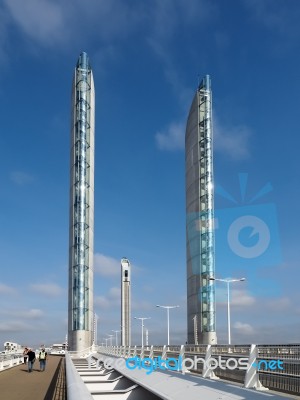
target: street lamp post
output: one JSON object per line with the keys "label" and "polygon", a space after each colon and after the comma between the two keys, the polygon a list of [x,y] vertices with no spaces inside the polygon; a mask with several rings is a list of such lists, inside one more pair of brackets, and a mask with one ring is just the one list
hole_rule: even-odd
{"label": "street lamp post", "polygon": [[144,343],[143,339],[144,331],[143,332],[144,324],[144,320],[151,319],[151,317],[134,317],[134,319],[138,319],[142,321],[142,346],[143,348],[143,343]]}
{"label": "street lamp post", "polygon": [[193,318],[194,324],[194,341],[197,346],[198,344],[198,333],[197,320],[197,316],[196,314]]}
{"label": "street lamp post", "polygon": [[244,281],[246,280],[246,278],[234,279],[227,278],[225,279],[220,279],[212,277],[210,277],[209,280],[216,281],[225,282],[227,285],[227,312],[228,330],[228,343],[230,346],[231,342],[231,332],[230,313],[230,283]]}
{"label": "street lamp post", "polygon": [[169,347],[169,335],[170,337],[169,332],[169,310],[175,308],[179,308],[179,305],[172,306],[168,306],[156,305],[156,307],[163,308],[167,309],[167,344]]}
{"label": "street lamp post", "polygon": [[97,345],[97,340],[98,328],[97,330],[98,326],[98,320],[99,318],[97,314],[95,312],[94,315],[94,319],[93,323],[94,327],[93,338],[93,344]]}
{"label": "street lamp post", "polygon": [[106,335],[109,336],[110,342],[111,347],[112,345],[112,339],[113,335],[109,334]]}
{"label": "street lamp post", "polygon": [[111,331],[115,332],[116,338],[116,346],[118,346],[118,339],[117,334],[121,331],[115,330],[113,330]]}
{"label": "street lamp post", "polygon": [[149,342],[149,331],[150,330],[146,329],[146,346],[148,346]]}

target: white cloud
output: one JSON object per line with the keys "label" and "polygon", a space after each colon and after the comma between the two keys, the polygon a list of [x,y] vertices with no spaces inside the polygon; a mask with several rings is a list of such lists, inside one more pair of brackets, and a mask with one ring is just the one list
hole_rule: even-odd
{"label": "white cloud", "polygon": [[185,0],[168,0],[166,1],[156,0],[152,8],[149,13],[151,20],[151,29],[149,33],[148,41],[150,45],[156,53],[162,60],[165,66],[170,65],[168,56],[169,44],[174,38],[174,32],[180,25],[181,29],[186,26],[191,27],[199,24],[200,20],[203,25],[213,18],[214,16],[215,7],[209,1],[203,0],[189,0],[188,8]]}
{"label": "white cloud", "polygon": [[[152,11],[152,17],[153,23],[148,35],[147,41],[149,45],[162,64],[165,77],[178,101],[180,107],[185,116],[192,99],[194,90],[187,88],[182,79],[178,66],[178,62],[174,61],[170,49],[174,41],[174,34],[179,28],[183,30],[186,25],[191,29],[201,21],[203,27],[214,15],[215,7],[209,2],[205,0],[191,0],[187,8],[185,0],[165,1],[156,0],[156,6]],[[156,132],[155,137],[156,144],[160,150],[164,150],[171,151],[184,149],[185,127],[186,123],[185,119],[171,122],[166,129]],[[197,79],[195,74],[195,85]]]}
{"label": "white cloud", "polygon": [[255,304],[256,300],[253,296],[250,295],[247,291],[243,290],[234,289],[230,291],[232,295],[231,298],[231,305],[236,306],[250,306],[254,304]]}
{"label": "white cloud", "polygon": [[27,35],[34,40],[44,44],[51,44],[59,41],[63,41],[67,34],[67,24],[63,17],[63,10],[61,4],[56,4],[52,1],[44,0],[29,0],[25,1],[21,0],[5,0],[5,4],[11,15],[11,16],[16,23],[23,31]]}
{"label": "white cloud", "polygon": [[147,301],[140,300],[138,301],[132,301],[132,310],[136,310],[139,311],[139,310],[143,311],[147,311],[151,310],[152,312],[154,309],[154,304]]}
{"label": "white cloud", "polygon": [[39,284],[31,284],[30,287],[32,290],[38,293],[40,293],[47,296],[54,297],[60,296],[63,292],[65,290],[58,285],[53,283],[41,283]]}
{"label": "white cloud", "polygon": [[[70,47],[83,48],[96,36],[101,50],[116,53],[120,52],[116,48],[120,42],[126,40],[134,33],[138,32],[140,37],[145,37],[148,44],[163,62],[166,76],[174,88],[180,88],[181,84],[174,63],[168,55],[170,43],[174,42],[174,34],[179,28],[197,26],[201,20],[202,25],[216,16],[215,7],[207,0],[190,0],[187,8],[185,0],[169,0],[165,1],[155,0],[150,3],[137,1],[127,2],[120,0],[87,0],[83,2],[78,0],[5,0],[0,19],[3,32],[1,36],[5,38],[9,32],[8,22],[15,31],[19,29],[23,34],[22,36],[34,52],[38,52],[37,44],[44,47],[52,47],[56,45],[56,49],[70,49]],[[176,94],[181,97],[181,89]]]}
{"label": "white cloud", "polygon": [[30,330],[36,329],[35,328],[31,326],[31,324],[19,321],[13,321],[5,322],[7,321],[2,321],[0,325],[0,332],[6,332],[10,334],[13,332],[13,333],[17,332],[16,333],[23,331]]}
{"label": "white cloud", "polygon": [[[220,153],[224,154],[234,160],[242,160],[250,157],[250,148],[249,143],[252,133],[251,129],[244,125],[229,126],[221,123],[214,113],[213,118],[214,151]],[[186,121],[182,119],[181,121],[171,122],[165,130],[160,131],[155,134],[155,138],[157,146],[160,150],[173,151],[180,150],[184,150],[185,146],[185,137]],[[190,100],[193,99],[191,95]]]}
{"label": "white cloud", "polygon": [[104,309],[120,307],[121,301],[121,289],[118,287],[112,287],[111,289],[110,287],[108,294],[105,296],[95,296],[94,301],[95,306],[101,308],[99,309]]}
{"label": "white cloud", "polygon": [[269,29],[275,32],[280,35],[284,38],[288,38],[293,41],[296,41],[299,36],[299,22],[300,12],[299,8],[295,7],[290,7],[290,4],[287,2],[277,2],[265,0],[244,0],[244,2],[248,8],[253,14],[255,19],[264,25]]}
{"label": "white cloud", "polygon": [[10,179],[16,184],[20,186],[26,185],[31,183],[34,181],[34,177],[31,175],[25,172],[19,171],[14,171],[10,173]]}
{"label": "white cloud", "polygon": [[180,150],[184,149],[185,128],[185,124],[182,122],[172,122],[165,131],[161,131],[156,133],[155,137],[157,145],[160,150],[167,150],[171,151],[176,150]]}
{"label": "white cloud", "polygon": [[[256,303],[256,299],[249,293],[245,290],[235,289],[231,289],[230,292],[230,305],[233,306],[251,306],[255,304]],[[223,287],[219,286],[218,287],[216,291],[216,299],[218,304],[221,305],[227,305],[227,289]]]}
{"label": "white cloud", "polygon": [[[121,272],[121,259],[117,259],[100,253],[95,253],[94,256],[94,272],[102,276],[109,277],[115,277],[120,276]],[[131,263],[131,271],[134,271],[135,274],[137,274],[142,271],[143,271],[143,268],[137,266]]]}
{"label": "white cloud", "polygon": [[38,319],[44,316],[44,312],[42,310],[38,309],[30,309],[30,310],[26,312],[25,316],[30,319]]}
{"label": "white cloud", "polygon": [[275,311],[279,311],[292,310],[292,303],[290,299],[285,297],[282,298],[274,299],[267,301],[266,306],[269,310]]}
{"label": "white cloud", "polygon": [[16,294],[16,290],[13,288],[7,285],[0,283],[0,295],[3,294],[7,295],[8,294],[14,295]]}
{"label": "white cloud", "polygon": [[105,255],[100,253],[96,253],[94,256],[94,271],[99,274],[103,276],[110,277],[112,277],[120,275],[121,271],[121,261],[109,256],[105,256]]}
{"label": "white cloud", "polygon": [[249,158],[250,154],[249,144],[249,140],[252,133],[250,128],[244,125],[228,126],[221,123],[218,118],[214,115],[213,121],[214,133],[214,149],[215,151],[226,155],[230,157],[235,160],[241,160]]}
{"label": "white cloud", "polygon": [[[193,91],[185,86],[183,83],[178,70],[177,70],[176,65],[172,60],[171,54],[169,50],[169,44],[165,44],[159,39],[149,38],[148,42],[150,46],[154,52],[162,62],[163,66],[164,75],[178,101],[181,108],[185,113],[191,101]],[[195,78],[195,84],[196,82],[196,76]]]}
{"label": "white cloud", "polygon": [[240,322],[235,322],[233,327],[237,330],[242,334],[251,334],[255,333],[255,329],[249,324]]}
{"label": "white cloud", "polygon": [[103,296],[95,296],[94,299],[94,304],[97,308],[98,307],[102,309],[106,309],[109,308],[111,304],[107,298]]}
{"label": "white cloud", "polygon": [[109,291],[109,298],[113,299],[117,299],[119,300],[121,296],[121,291],[120,287],[112,287]]}
{"label": "white cloud", "polygon": [[131,6],[120,0],[87,0],[84,2],[77,0],[68,1],[48,0],[4,0],[6,9],[10,15],[12,20],[30,40],[43,46],[47,47],[51,46],[64,47],[69,46],[76,42],[76,48],[82,44],[87,42],[91,37],[96,35],[100,44],[112,42],[116,39],[122,39],[132,32],[138,26],[143,24],[144,18],[147,14],[139,3]]}
{"label": "white cloud", "polygon": [[18,308],[17,310],[15,309],[4,309],[0,311],[0,313],[3,317],[4,318],[8,317],[22,319],[39,319],[44,316],[44,312],[42,310],[38,309],[24,309]]}

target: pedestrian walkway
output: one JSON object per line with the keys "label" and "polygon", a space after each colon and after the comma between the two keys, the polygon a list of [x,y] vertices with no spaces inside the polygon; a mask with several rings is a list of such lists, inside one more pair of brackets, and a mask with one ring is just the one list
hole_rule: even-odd
{"label": "pedestrian walkway", "polygon": [[64,358],[57,356],[50,356],[47,358],[46,369],[43,373],[39,371],[39,364],[38,359],[34,364],[32,373],[28,373],[26,364],[22,364],[18,366],[1,372],[0,375],[0,396],[2,400],[65,400],[64,393]]}

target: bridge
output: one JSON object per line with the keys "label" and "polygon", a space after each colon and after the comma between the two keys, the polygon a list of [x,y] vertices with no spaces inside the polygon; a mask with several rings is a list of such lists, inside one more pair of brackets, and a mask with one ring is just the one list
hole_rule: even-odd
{"label": "bridge", "polygon": [[64,357],[50,356],[47,359],[47,364],[45,372],[39,372],[39,364],[37,360],[34,364],[33,372],[29,374],[27,370],[27,366],[23,362],[23,357],[15,357],[11,356],[10,358],[4,357],[0,361],[0,398],[4,400],[66,400],[65,379],[65,361]]}
{"label": "bridge", "polygon": [[15,361],[5,366],[0,361],[0,377],[1,399],[33,400],[66,400],[126,399],[133,400],[138,399],[149,400],[164,399],[173,400],[192,399],[217,400],[267,400],[300,399],[300,345],[280,345],[248,345],[242,346],[228,345],[224,346],[220,345],[209,346],[199,345],[171,346],[134,346],[130,347],[114,346],[94,346],[82,352],[68,352],[65,357],[49,356],[46,371],[41,373],[36,369],[33,374],[28,374],[25,364],[19,364],[21,360]]}

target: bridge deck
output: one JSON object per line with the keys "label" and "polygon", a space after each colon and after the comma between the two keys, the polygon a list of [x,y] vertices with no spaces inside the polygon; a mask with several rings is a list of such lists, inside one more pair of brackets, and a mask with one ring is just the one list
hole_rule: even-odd
{"label": "bridge deck", "polygon": [[[135,384],[156,396],[155,398],[170,400],[180,400],[184,399],[193,400],[264,400],[287,400],[287,398],[299,399],[299,397],[267,391],[259,391],[252,389],[248,389],[232,383],[220,380],[205,379],[199,376],[189,373],[183,374],[176,371],[158,369],[149,374],[147,374],[145,369],[133,368],[135,369],[128,368],[121,364],[117,365],[118,357],[111,355],[108,357],[99,353],[94,353],[92,357],[101,360],[108,359],[114,370],[124,377],[130,382]],[[115,376],[105,378],[105,374],[108,370],[103,370],[104,366],[100,364],[99,367],[93,364],[89,367],[88,362],[83,359],[77,360],[75,358],[73,362],[94,399],[108,398],[109,390],[118,389],[118,386],[113,384]],[[140,399],[144,397],[136,397],[133,389],[132,398]]]}
{"label": "bridge deck", "polygon": [[[0,387],[1,399],[18,400],[64,400],[64,390],[57,390],[57,383],[60,378],[59,375],[61,368],[62,357],[56,356],[49,356],[46,365],[46,369],[43,373],[39,371],[39,364],[38,360],[35,362],[32,373],[28,373],[27,369],[27,365],[23,364],[1,372],[0,375]],[[64,381],[59,384],[64,386]]]}

